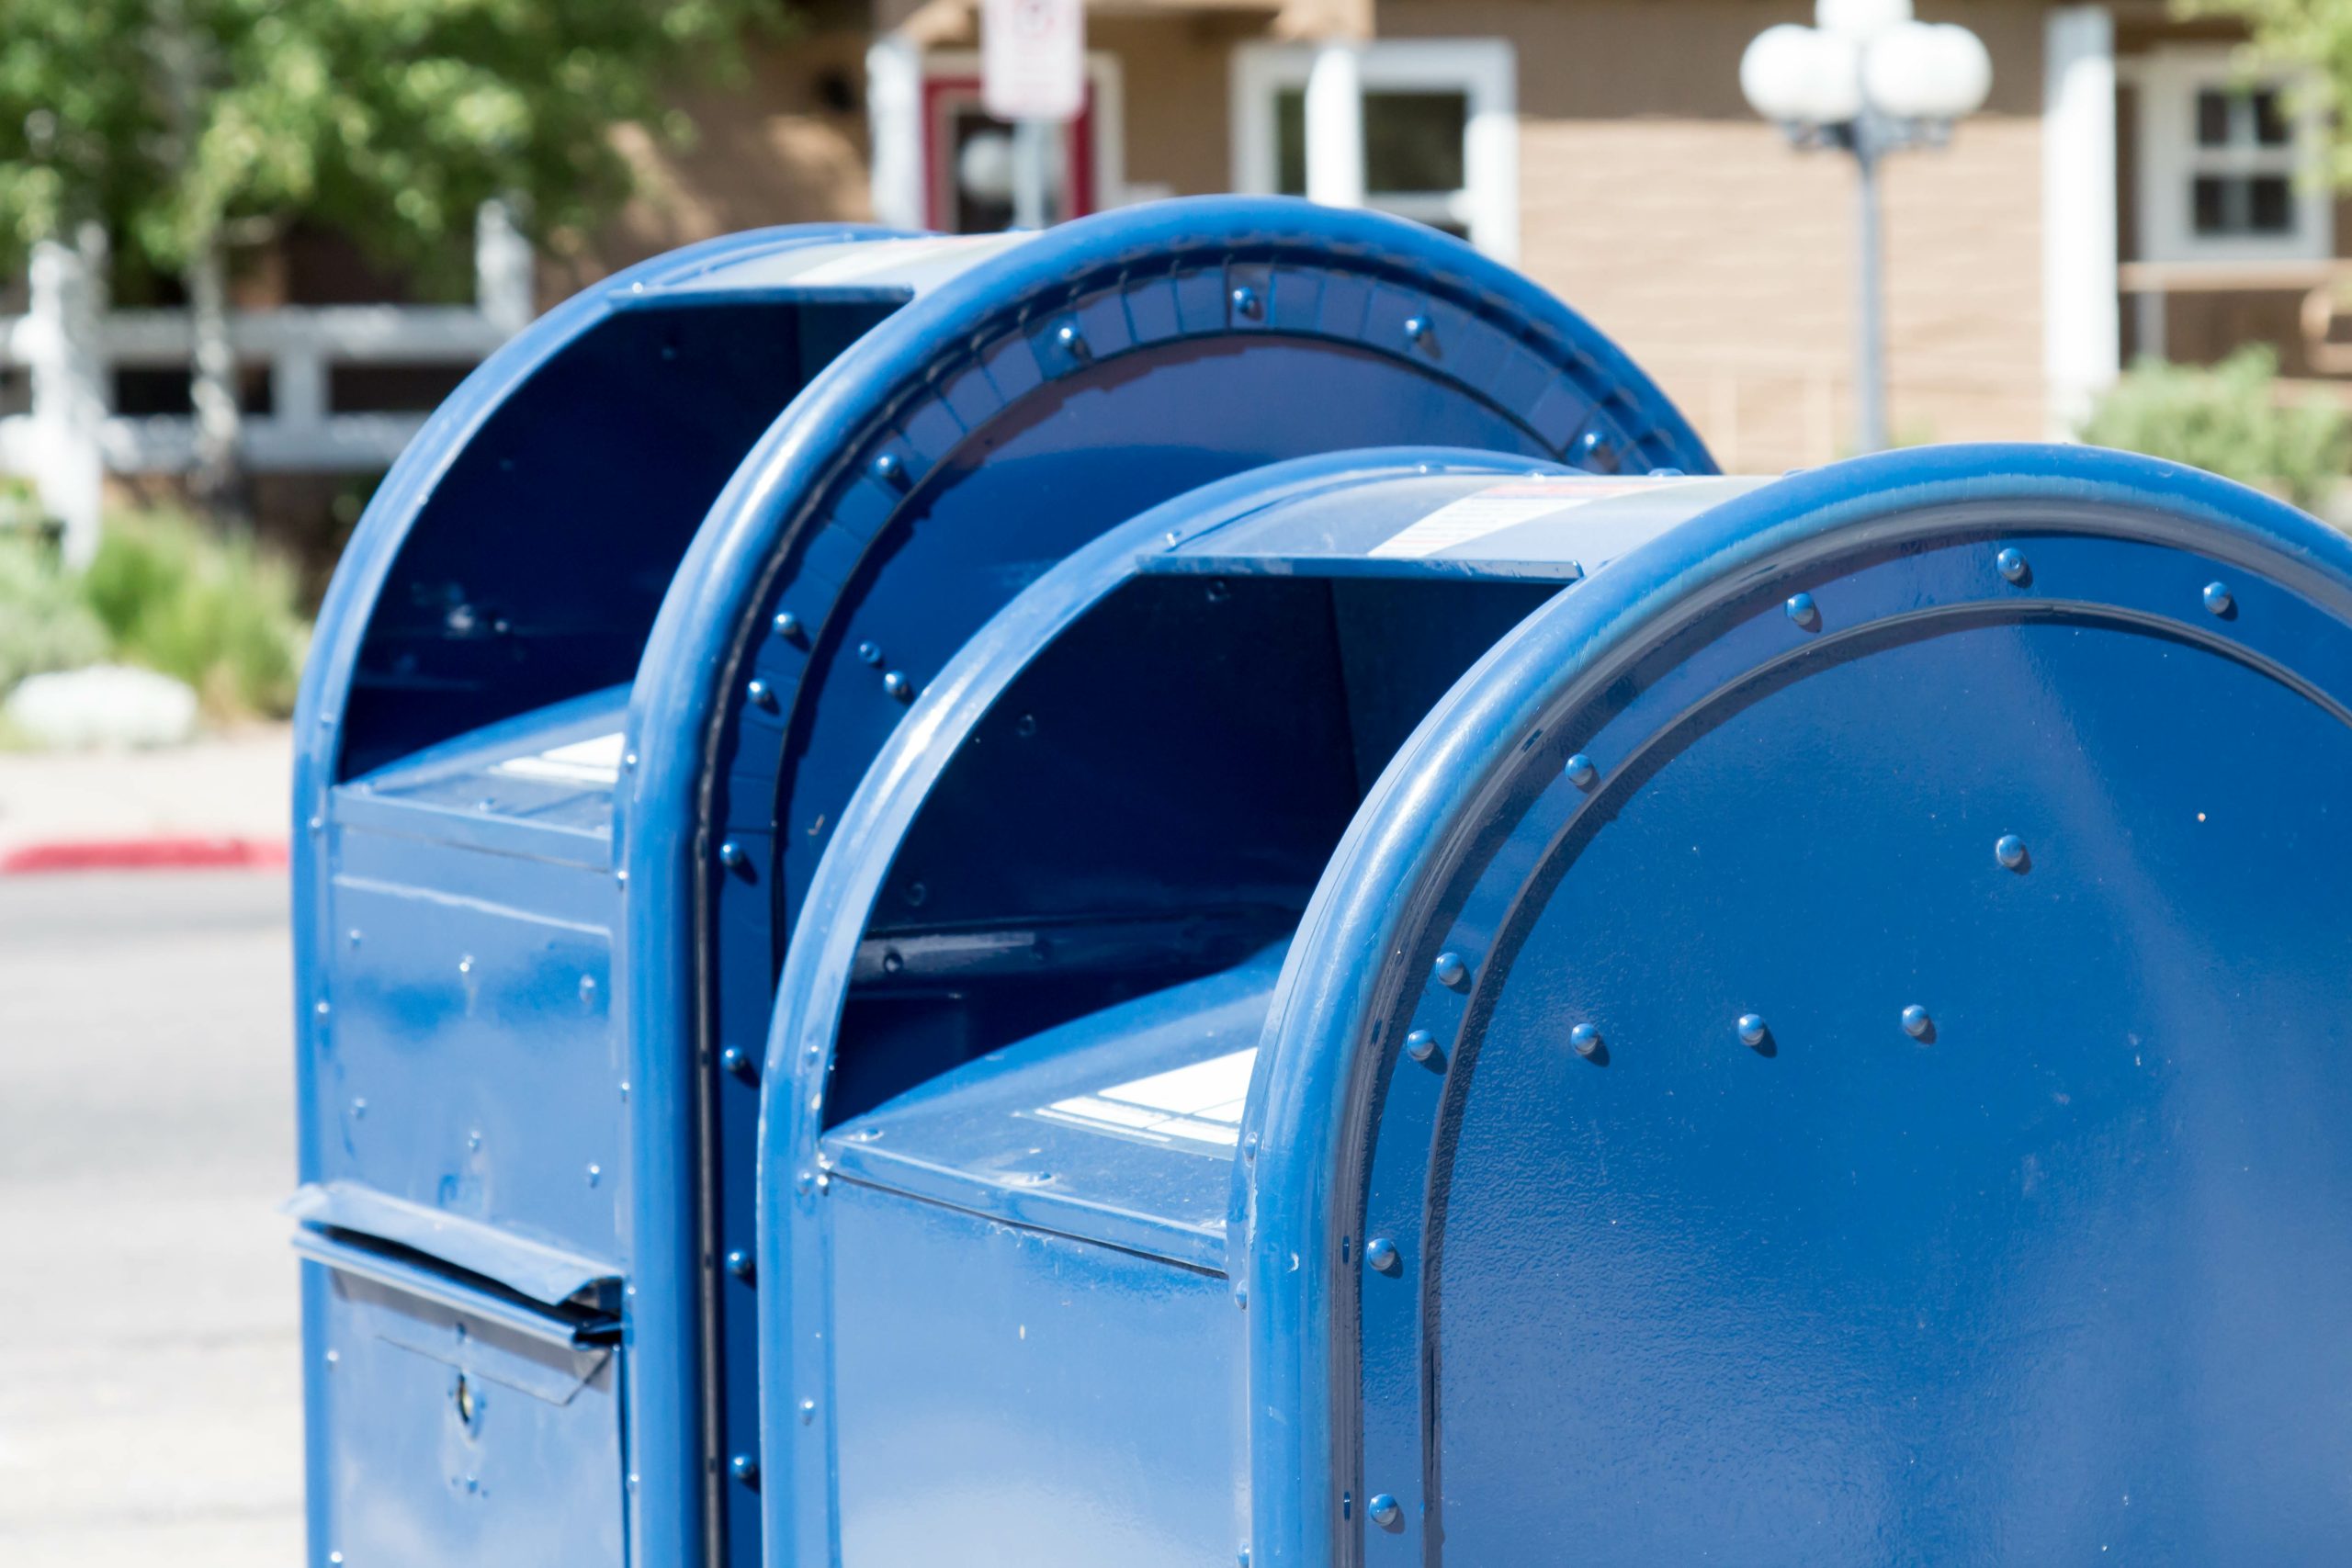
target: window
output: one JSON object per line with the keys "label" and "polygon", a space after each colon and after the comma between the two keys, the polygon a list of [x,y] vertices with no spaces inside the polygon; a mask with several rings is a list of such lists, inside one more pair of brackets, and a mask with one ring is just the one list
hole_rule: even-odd
{"label": "window", "polygon": [[2141,253],[2150,261],[2290,261],[2325,258],[2333,246],[2331,203],[2304,177],[2312,153],[2312,128],[2290,107],[2290,82],[2282,76],[2246,75],[2226,50],[2179,49],[2157,51],[2142,62],[2135,77],[2139,89]]}
{"label": "window", "polygon": [[[1362,69],[1366,205],[1452,232],[1508,261],[1517,248],[1518,191],[1514,60],[1510,45],[1500,39],[1381,41],[1364,46]],[[1306,194],[1305,86],[1314,56],[1310,47],[1250,45],[1237,53],[1233,98],[1236,189],[1255,193]]]}

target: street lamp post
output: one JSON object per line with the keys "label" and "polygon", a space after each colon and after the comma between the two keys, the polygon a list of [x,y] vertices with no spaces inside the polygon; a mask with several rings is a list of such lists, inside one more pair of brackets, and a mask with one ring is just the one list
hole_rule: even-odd
{"label": "street lamp post", "polygon": [[1890,152],[1946,145],[1955,123],[1982,107],[1991,85],[1990,59],[1980,39],[1962,26],[1917,22],[1910,0],[1817,0],[1815,27],[1784,24],[1770,28],[1750,42],[1740,65],[1741,88],[1752,108],[1777,124],[1800,149],[1833,148],[1851,154],[1857,166],[1857,446],[1866,452],[1887,446],[1880,164]]}

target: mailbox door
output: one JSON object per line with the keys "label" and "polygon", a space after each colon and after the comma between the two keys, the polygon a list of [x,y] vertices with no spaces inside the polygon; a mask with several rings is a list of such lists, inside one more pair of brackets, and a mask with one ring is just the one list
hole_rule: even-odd
{"label": "mailbox door", "polygon": [[311,1260],[302,1266],[309,1330],[322,1371],[312,1386],[311,1505],[313,1533],[323,1562],[464,1565],[561,1562],[569,1568],[617,1568],[626,1561],[617,1346],[576,1343],[571,1327],[553,1315],[510,1310],[433,1287],[406,1288],[372,1275]]}

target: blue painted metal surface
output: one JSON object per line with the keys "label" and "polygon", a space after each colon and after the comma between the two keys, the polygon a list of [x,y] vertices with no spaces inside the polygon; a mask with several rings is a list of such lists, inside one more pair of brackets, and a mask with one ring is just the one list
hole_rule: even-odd
{"label": "blue painted metal surface", "polygon": [[302,1224],[315,1556],[710,1563],[1554,1561],[1984,1562],[2098,1556],[2335,1563],[2352,1549],[2337,1304],[2349,1293],[2352,1073],[2333,997],[2352,942],[2352,546],[2292,511],[2209,477],[2115,454],[2011,446],[1908,451],[1775,480],[1724,479],[1637,372],[1527,284],[1409,225],[1281,203],[1213,201],[979,242],[804,231],[726,243],[602,286],[485,367],[387,485],[332,596],[300,718]]}
{"label": "blue painted metal surface", "polygon": [[[1349,832],[1291,951],[1250,1104],[1261,1155],[1237,1189],[1236,1217],[1251,1226],[1254,1562],[1544,1561],[1564,1537],[1598,1561],[1979,1562],[2125,1554],[2324,1562],[2344,1555],[2352,1520],[2332,1489],[2348,1373],[2327,1329],[2352,1259],[2332,1237],[2350,1174],[2329,1128],[2352,1106],[2336,1019],[2352,846],[2337,803],[2352,653],[2352,549],[2300,513],[2209,478],[2109,453],[1966,447],[1871,459],[1786,480],[1692,518],[1560,596],[1457,688],[1397,758]],[[1383,1278],[1349,1260],[1367,1232],[1391,1239],[1402,1266]],[[1367,1525],[1349,1501],[1380,1490],[1401,1500],[1396,1522]],[[2234,621],[2204,606],[2211,581],[2231,585]],[[1811,626],[1783,613],[1797,592],[1816,606]]]}
{"label": "blue painted metal surface", "polygon": [[[322,1195],[341,1189],[435,1213],[620,1280],[621,1342],[577,1440],[628,1450],[594,1560],[751,1562],[760,1554],[754,1303],[765,1271],[727,1265],[752,1249],[758,1062],[787,928],[856,780],[970,630],[1053,562],[1170,493],[1276,457],[1376,441],[1436,439],[1601,469],[1708,467],[1703,448],[1637,372],[1563,306],[1460,245],[1407,224],[1286,203],[1217,200],[1113,215],[1040,236],[910,240],[870,231],[782,231],[717,243],[626,273],[553,313],[483,367],[431,423],[378,494],[330,593],[302,701],[296,788],[301,1167],[315,1256],[368,1250],[378,1274],[442,1280],[429,1309],[463,1330],[505,1252],[435,1253],[429,1227],[391,1235],[330,1225]],[[324,1371],[371,1319],[345,1298],[358,1265],[304,1269],[314,1557],[393,1535],[449,1561],[475,1557],[499,1531],[438,1500],[482,1434],[376,1357],[363,1379]],[[1257,890],[1272,897],[1180,935],[1164,979],[1262,941],[1272,909],[1303,903],[1317,863],[1295,852]],[[323,1479],[367,1455],[377,1406],[447,1429],[440,1467],[401,1461],[364,1511]],[[1082,994],[1102,1002],[1152,976],[1118,978],[1111,942]],[[1030,998],[994,1021],[1047,1025],[1074,1004]],[[500,1517],[568,1504],[510,1480]],[[1336,828],[1353,795],[1294,803]],[[917,1040],[935,1035],[921,1007],[887,1011]],[[1365,742],[1332,735],[1329,756],[1353,768]]]}

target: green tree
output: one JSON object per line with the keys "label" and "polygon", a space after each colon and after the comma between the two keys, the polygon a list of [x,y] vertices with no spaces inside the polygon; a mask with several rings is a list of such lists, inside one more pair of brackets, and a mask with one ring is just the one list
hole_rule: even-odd
{"label": "green tree", "polygon": [[617,123],[642,122],[675,138],[689,131],[663,93],[690,71],[726,68],[746,27],[775,17],[775,0],[0,0],[0,265],[14,266],[35,242],[75,236],[92,222],[150,265],[183,280],[196,335],[191,390],[198,423],[197,492],[213,505],[233,502],[239,423],[226,311],[229,252],[302,216],[340,228],[383,259],[430,272],[449,265],[483,201],[510,200],[525,231],[540,239],[594,222],[628,195],[629,172],[607,134]]}

